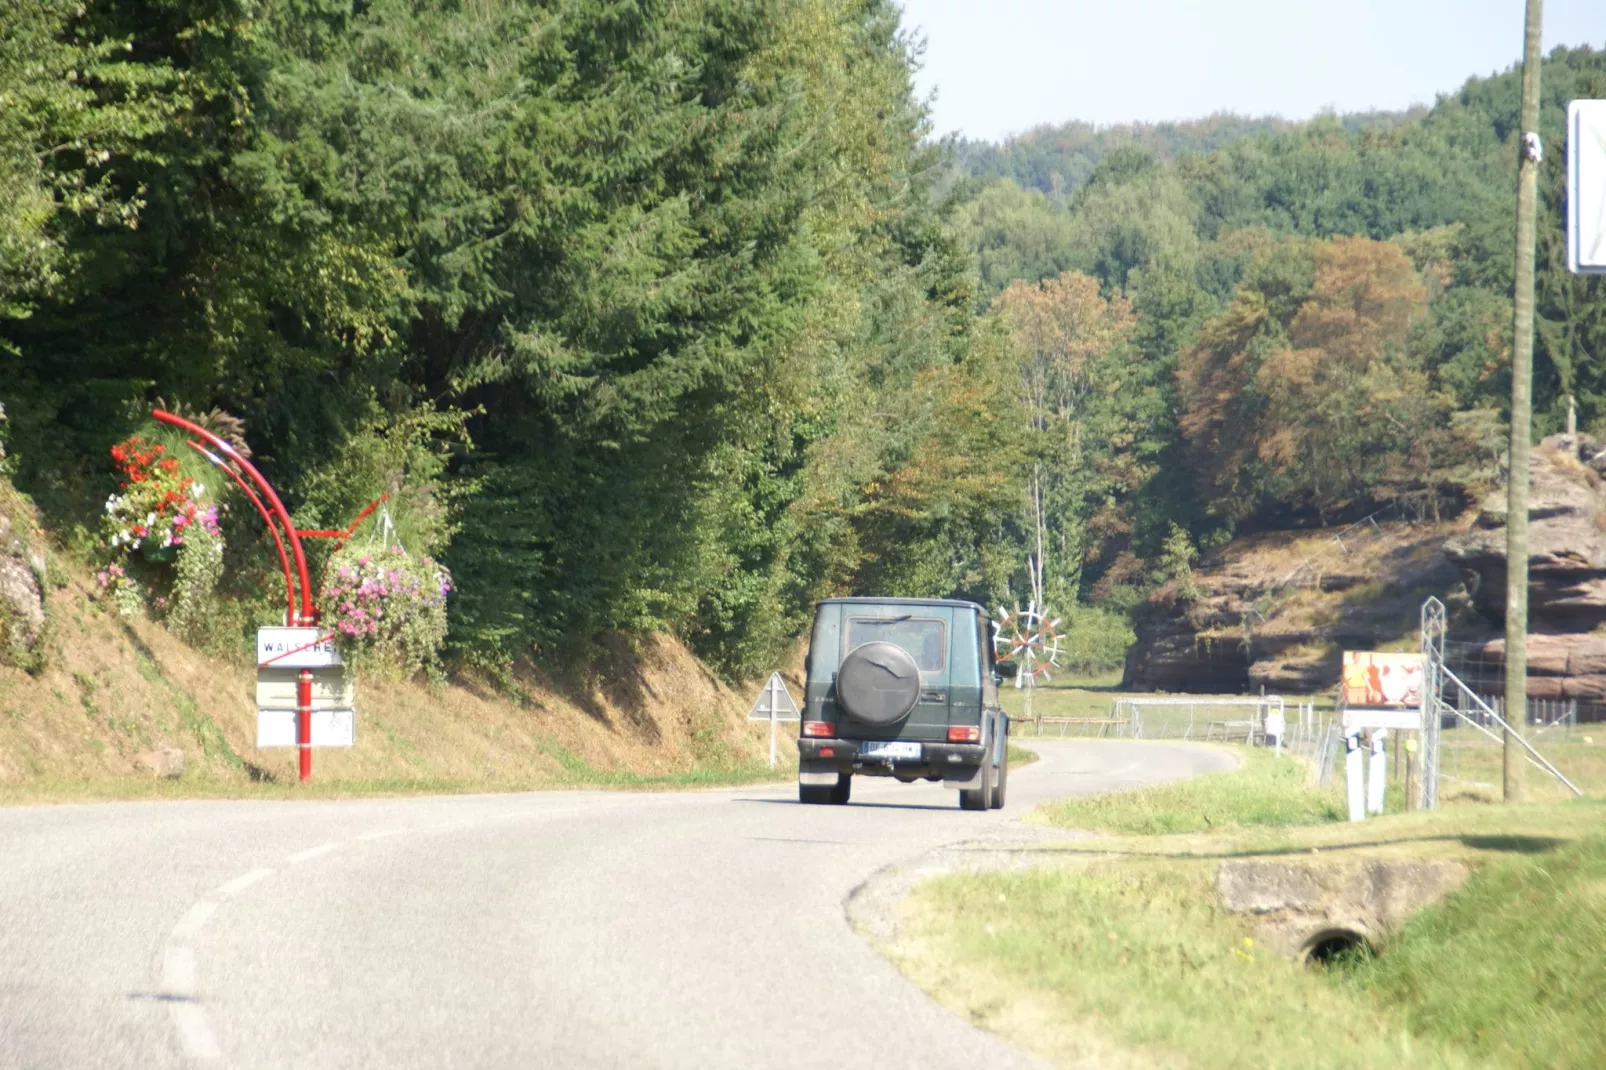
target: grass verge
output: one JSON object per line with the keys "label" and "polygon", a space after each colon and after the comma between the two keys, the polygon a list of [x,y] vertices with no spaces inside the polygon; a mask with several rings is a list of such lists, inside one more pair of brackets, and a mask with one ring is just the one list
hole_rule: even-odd
{"label": "grass verge", "polygon": [[[1048,846],[1048,864],[1029,869],[957,873],[925,883],[905,902],[898,940],[888,951],[910,976],[957,1012],[1058,1065],[1217,1067],[1596,1067],[1606,1065],[1606,890],[1606,806],[1591,800],[1500,808],[1471,806],[1377,818],[1358,825],[1338,821],[1338,799],[1306,787],[1295,763],[1250,751],[1241,770],[1148,789],[1058,804],[1041,815],[1051,822],[1115,834]],[[1325,970],[1304,968],[1254,942],[1254,920],[1219,907],[1215,876],[1222,859],[1259,856],[1346,862],[1367,858],[1456,858],[1473,864],[1474,874],[1461,891],[1419,913],[1378,954]]]}
{"label": "grass verge", "polygon": [[1307,765],[1287,757],[1279,757],[1264,749],[1234,748],[1241,762],[1239,769],[1131,791],[1068,798],[1044,807],[1031,816],[1054,826],[1140,835],[1156,835],[1195,832],[1254,825],[1283,826],[1338,821],[1343,815],[1343,798],[1336,784],[1324,789],[1310,783]]}

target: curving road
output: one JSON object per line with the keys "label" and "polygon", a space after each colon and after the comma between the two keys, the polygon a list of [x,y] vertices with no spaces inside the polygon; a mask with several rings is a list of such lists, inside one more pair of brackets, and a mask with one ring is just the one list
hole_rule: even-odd
{"label": "curving road", "polygon": [[848,928],[842,901],[875,870],[957,841],[1022,835],[1016,816],[1048,798],[1130,786],[1231,766],[1232,758],[1205,749],[1154,744],[1033,741],[1043,760],[1012,772],[1009,810],[961,813],[950,790],[860,779],[849,807],[800,807],[792,787],[755,787],[683,794],[553,793],[320,802],[193,801],[0,809],[0,1068],[351,1067],[689,1068],[1024,1067],[1036,1064],[936,1005]]}

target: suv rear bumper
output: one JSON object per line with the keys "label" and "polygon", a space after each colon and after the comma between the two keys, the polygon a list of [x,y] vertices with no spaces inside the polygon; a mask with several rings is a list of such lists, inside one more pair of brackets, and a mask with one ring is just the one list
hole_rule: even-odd
{"label": "suv rear bumper", "polygon": [[834,783],[840,773],[896,776],[900,779],[917,779],[972,780],[988,750],[985,745],[921,741],[922,757],[916,761],[892,761],[876,758],[860,759],[858,753],[860,741],[837,739],[800,738],[798,742],[800,763],[799,782],[805,784],[816,783],[823,784]]}

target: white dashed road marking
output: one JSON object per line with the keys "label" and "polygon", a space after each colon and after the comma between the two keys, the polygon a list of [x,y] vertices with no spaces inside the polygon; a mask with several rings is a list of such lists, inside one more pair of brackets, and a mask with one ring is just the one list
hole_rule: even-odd
{"label": "white dashed road marking", "polygon": [[327,854],[337,849],[342,845],[338,842],[328,842],[288,856],[286,862],[296,864]]}
{"label": "white dashed road marking", "polygon": [[164,996],[185,998],[192,997],[196,994],[196,965],[193,952],[188,946],[170,946],[164,949],[161,986]]}
{"label": "white dashed road marking", "polygon": [[219,904],[214,900],[204,899],[196,902],[173,929],[169,939],[176,941],[186,941],[195,935],[217,909]]}
{"label": "white dashed road marking", "polygon": [[274,870],[266,868],[255,868],[216,889],[220,895],[230,896],[237,893],[265,878],[273,874]]}
{"label": "white dashed road marking", "polygon": [[169,1006],[170,1018],[186,1055],[196,1061],[208,1061],[220,1059],[222,1052],[207,1020],[204,1009],[201,1005],[191,1002],[171,1002]]}

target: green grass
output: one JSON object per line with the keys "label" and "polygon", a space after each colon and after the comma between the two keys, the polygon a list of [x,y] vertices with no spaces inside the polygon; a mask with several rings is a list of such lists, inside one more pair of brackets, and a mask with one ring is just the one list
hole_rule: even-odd
{"label": "green grass", "polygon": [[1039,756],[1036,752],[1010,741],[1007,745],[1007,759],[1011,766],[1018,767],[1026,765],[1037,760]]}
{"label": "green grass", "polygon": [[1416,1043],[1400,1020],[1363,993],[1343,989],[1254,944],[1243,922],[1216,909],[1209,865],[1176,865],[1151,860],[1005,873],[951,875],[921,886],[906,910],[912,941],[923,949],[909,965],[916,979],[936,987],[938,997],[984,1027],[1060,1064],[1229,1068],[1274,1066],[1306,1068],[1451,1067],[1477,1065],[1461,1053]]}
{"label": "green grass", "polygon": [[[911,976],[953,1009],[1050,1061],[1066,1065],[1229,1067],[1606,1067],[1606,806],[1594,799],[1497,807],[1466,805],[1344,823],[1336,793],[1311,789],[1298,762],[1245,750],[1241,769],[1169,785],[1059,803],[1038,812],[1037,818],[1111,835],[1044,845],[1049,862],[1033,869],[957,873],[925,883],[906,901],[898,941],[888,951]],[[1314,863],[1368,859],[1458,859],[1475,867],[1465,888],[1415,916],[1380,952],[1325,969],[1306,968],[1254,942],[1254,918],[1227,913],[1216,900],[1215,879],[1220,860],[1245,857],[1311,858]]]}
{"label": "green grass", "polygon": [[1414,917],[1381,956],[1367,957],[1336,973],[1334,987],[1350,997],[1369,997],[1376,1005],[1399,1007],[1404,1024],[1416,1037],[1457,1045],[1498,1066],[1606,1068],[1606,835],[1596,835],[1546,851],[1519,854],[1484,866],[1460,893]]}
{"label": "green grass", "polygon": [[1059,827],[1143,835],[1157,835],[1198,832],[1247,826],[1285,826],[1335,821],[1344,817],[1343,798],[1336,783],[1323,790],[1312,784],[1306,764],[1289,757],[1279,757],[1264,749],[1233,748],[1240,758],[1241,768],[1136,790],[1070,798],[1042,807],[1032,818]]}

